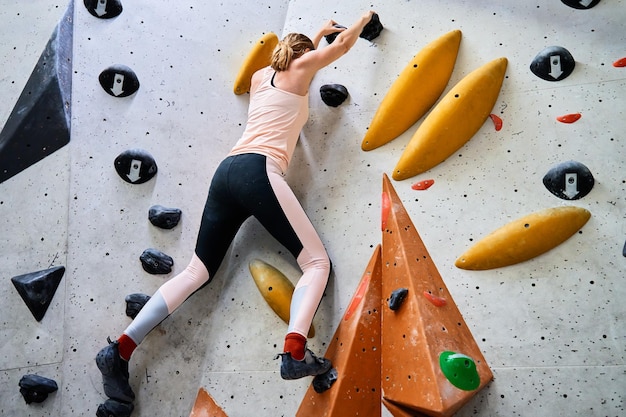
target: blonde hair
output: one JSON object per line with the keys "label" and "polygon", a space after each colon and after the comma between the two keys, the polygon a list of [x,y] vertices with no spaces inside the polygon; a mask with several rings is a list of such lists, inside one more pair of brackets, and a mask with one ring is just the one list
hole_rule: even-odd
{"label": "blonde hair", "polygon": [[292,60],[297,58],[303,55],[306,49],[315,49],[312,40],[305,35],[297,33],[290,33],[284,37],[281,41],[279,41],[272,54],[271,59],[271,67],[277,71],[283,71],[288,68]]}

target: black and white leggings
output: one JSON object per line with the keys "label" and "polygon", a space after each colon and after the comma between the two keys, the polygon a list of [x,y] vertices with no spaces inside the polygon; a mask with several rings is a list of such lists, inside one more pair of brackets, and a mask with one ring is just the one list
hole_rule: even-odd
{"label": "black and white leggings", "polygon": [[277,163],[266,156],[253,153],[230,156],[223,160],[214,174],[202,217],[194,255],[186,269],[162,285],[151,298],[124,332],[138,345],[152,329],[175,310],[191,295],[213,279],[232,241],[244,221],[251,216],[255,217],[268,231],[275,238],[293,254],[303,273],[295,288],[290,309],[290,321],[287,333],[294,332],[306,337],[328,281],[330,270],[330,262],[324,246],[304,210],[285,180],[284,175]]}

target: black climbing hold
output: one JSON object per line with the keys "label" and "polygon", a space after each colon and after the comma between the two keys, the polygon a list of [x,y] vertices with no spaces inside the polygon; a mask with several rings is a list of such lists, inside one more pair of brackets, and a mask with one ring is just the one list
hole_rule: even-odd
{"label": "black climbing hold", "polygon": [[158,168],[154,159],[148,152],[142,149],[130,149],[117,156],[114,162],[115,169],[120,177],[126,181],[133,184],[141,184],[147,182],[156,175]]}
{"label": "black climbing hold", "polygon": [[33,402],[40,403],[47,399],[48,395],[58,390],[57,384],[54,380],[34,374],[28,374],[21,377],[19,382],[20,392],[28,405]]}
{"label": "black climbing hold", "polygon": [[112,96],[117,97],[126,97],[132,95],[139,89],[140,85],[138,78],[134,71],[128,67],[123,65],[114,65],[102,71],[99,76],[99,81],[103,89]]}
{"label": "black climbing hold", "polygon": [[559,81],[565,79],[573,72],[575,65],[575,60],[568,50],[559,46],[550,46],[541,51],[533,60],[530,66],[531,71],[537,76],[548,81]]}
{"label": "black climbing hold", "polygon": [[105,402],[99,405],[96,414],[97,417],[129,417],[134,409],[134,405],[131,403],[125,403],[112,399],[107,399]]}
{"label": "black climbing hold", "polygon": [[553,167],[547,172],[543,178],[543,182],[545,186],[551,193],[560,198],[566,200],[577,200],[587,195],[592,189],[594,185],[594,177],[588,168],[582,163],[575,161],[568,161],[559,164]]}
{"label": "black climbing hold", "polygon": [[43,159],[66,145],[70,140],[71,111],[72,63],[73,27],[73,1],[71,1],[63,17],[56,27],[20,95],[0,134],[0,184]]}
{"label": "black climbing hold", "polygon": [[154,226],[165,229],[171,229],[175,227],[179,222],[182,214],[181,210],[177,208],[169,208],[159,205],[155,205],[150,208],[148,214],[149,220]]}
{"label": "black climbing hold", "polygon": [[322,393],[331,388],[332,385],[337,381],[338,375],[336,368],[332,368],[325,373],[315,376],[312,383],[314,390],[318,393]]}
{"label": "black climbing hold", "polygon": [[600,1],[601,0],[561,0],[564,4],[573,8],[578,9],[589,9],[597,5]]}
{"label": "black climbing hold", "polygon": [[374,13],[371,18],[370,22],[367,23],[359,36],[369,41],[371,41],[379,36],[383,29],[383,27],[379,19],[379,15],[376,13]]}
{"label": "black climbing hold", "polygon": [[[336,38],[341,32],[339,31],[335,32],[325,35],[325,38],[328,43],[328,44],[332,44]],[[333,26],[340,29],[347,29],[346,27],[338,24],[334,24]]]}
{"label": "black climbing hold", "polygon": [[625,258],[626,256],[626,241],[625,244],[624,244],[622,253]]}
{"label": "black climbing hold", "polygon": [[151,274],[167,274],[171,272],[171,268],[174,263],[172,258],[164,253],[158,250],[153,248],[149,248],[144,251],[140,256],[140,260],[145,271]]}
{"label": "black climbing hold", "polygon": [[349,94],[347,89],[345,86],[338,84],[327,84],[320,87],[320,93],[322,101],[329,106],[336,107],[343,103],[347,98]]}
{"label": "black climbing hold", "polygon": [[37,321],[41,321],[47,311],[58,286],[64,274],[65,270],[64,265],[13,277],[11,279],[16,289]]}
{"label": "black climbing hold", "polygon": [[84,0],[84,4],[90,14],[96,17],[103,19],[108,19],[113,18],[119,16],[122,12],[122,3],[118,0]]}
{"label": "black climbing hold", "polygon": [[400,288],[393,291],[389,299],[388,305],[391,310],[396,311],[400,308],[405,299],[408,292],[408,288]]}
{"label": "black climbing hold", "polygon": [[127,316],[134,319],[151,297],[148,295],[141,293],[133,293],[125,296],[126,308],[125,312]]}

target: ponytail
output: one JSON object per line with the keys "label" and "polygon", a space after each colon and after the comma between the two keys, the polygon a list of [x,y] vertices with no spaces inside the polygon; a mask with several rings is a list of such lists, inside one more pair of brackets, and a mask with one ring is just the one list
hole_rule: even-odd
{"label": "ponytail", "polygon": [[303,55],[306,49],[315,49],[311,40],[305,35],[294,33],[290,33],[280,41],[279,41],[272,54],[270,64],[275,71],[283,71],[287,69],[293,59],[296,59]]}

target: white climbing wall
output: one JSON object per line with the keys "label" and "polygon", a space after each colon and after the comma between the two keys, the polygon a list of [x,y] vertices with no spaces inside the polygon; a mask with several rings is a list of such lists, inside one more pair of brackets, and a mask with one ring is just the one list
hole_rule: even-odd
{"label": "white climbing wall", "polygon": [[[360,151],[361,140],[375,110],[399,72],[423,46],[450,30],[460,29],[464,36],[449,88],[481,64],[504,55],[510,64],[494,111],[504,122],[498,133],[489,119],[469,142],[445,162],[416,178],[393,183],[491,368],[496,379],[459,412],[459,416],[620,416],[625,414],[626,361],[625,257],[621,255],[626,239],[626,69],[611,64],[626,55],[626,0],[603,0],[591,10],[575,10],[558,1],[468,0],[412,0],[389,2],[277,0],[223,2],[191,0],[167,1],[125,0],[122,15],[107,21],[90,16],[81,0],[75,3],[71,144],[0,185],[0,416],[92,416],[105,397],[93,358],[109,337],[117,337],[127,324],[124,296],[136,292],[152,294],[168,277],[183,269],[191,255],[210,178],[218,163],[241,134],[246,118],[248,95],[234,96],[233,79],[253,42],[267,31],[313,33],[329,18],[348,26],[366,9],[376,9],[386,30],[372,42],[360,39],[350,53],[316,75],[310,91],[311,113],[287,177],[325,242],[333,264],[333,274],[314,323],[318,332],[308,346],[323,354],[380,237],[380,198],[383,173],[390,173],[419,123],[393,142],[371,152]],[[253,219],[244,225],[215,280],[151,333],[131,361],[131,383],[137,395],[134,416],[188,416],[199,387],[203,385],[230,417],[293,417],[311,380],[281,381],[274,355],[281,350],[286,327],[264,303],[247,269],[248,261],[259,257],[297,280],[297,264]],[[483,235],[530,212],[562,205],[579,205],[593,213],[589,222],[566,243],[531,261],[491,271],[471,272],[455,268],[454,260]],[[0,7],[0,123],[3,127],[67,3],[32,0],[27,2],[8,0]],[[68,270],[43,321],[36,322],[11,284],[10,277],[62,264]],[[595,188],[581,200],[563,201],[546,191],[541,178],[555,164],[571,160],[583,162],[595,176]],[[113,159],[126,149],[139,147],[153,154],[160,172],[142,186],[126,183],[114,172]],[[528,67],[537,53],[551,45],[566,47],[576,59],[575,72],[563,81],[549,82],[534,76]],[[119,99],[106,94],[97,81],[101,71],[114,64],[128,65],[137,75],[142,86],[134,96]],[[33,372],[56,380],[60,389],[40,405],[25,405],[17,385],[21,375]],[[175,270],[168,276],[152,276],[142,270],[138,255],[151,246],[173,257]],[[183,210],[182,222],[172,230],[158,230],[147,221],[148,208],[156,203]],[[335,109],[320,100],[319,87],[330,82],[345,85],[351,97]],[[557,123],[556,116],[580,112],[583,118],[573,124]],[[411,190],[412,182],[434,178],[435,184],[426,191]]]}

